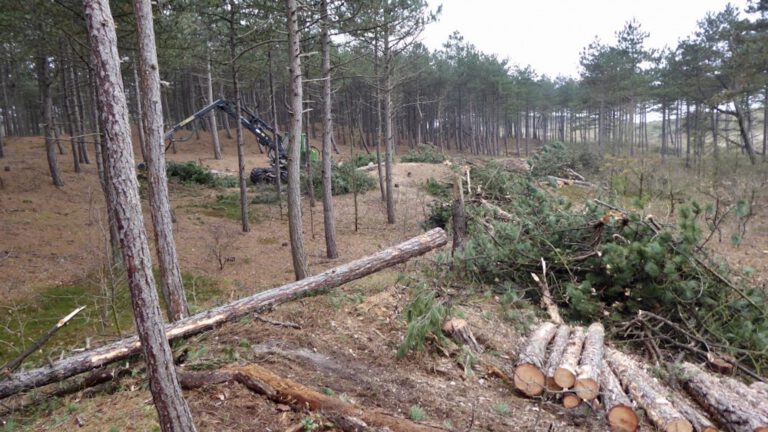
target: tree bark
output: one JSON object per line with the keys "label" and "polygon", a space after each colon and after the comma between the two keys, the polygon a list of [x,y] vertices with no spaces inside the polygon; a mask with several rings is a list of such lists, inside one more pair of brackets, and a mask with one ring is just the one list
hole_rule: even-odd
{"label": "tree bark", "polygon": [[302,125],[303,97],[300,51],[300,43],[298,31],[297,13],[297,0],[286,0],[287,28],[289,39],[289,55],[292,92],[291,105],[291,120],[288,169],[288,204],[289,232],[293,265],[296,280],[300,280],[308,276],[309,272],[304,247],[304,243],[300,189],[300,145]]}
{"label": "tree bark", "polygon": [[85,12],[101,107],[101,115],[108,148],[107,157],[112,181],[109,187],[114,193],[115,211],[136,326],[147,367],[152,396],[159,418],[161,431],[195,431],[189,409],[183,398],[173,367],[173,358],[164,330],[155,284],[147,239],[144,227],[137,181],[135,174],[127,107],[121,74],[114,23],[107,0],[84,0]]}
{"label": "tree bark", "polygon": [[568,389],[573,387],[576,381],[576,373],[584,342],[585,336],[584,328],[580,326],[576,326],[571,331],[568,344],[563,354],[560,364],[556,369],[553,376],[555,383],[560,387],[564,389]]}
{"label": "tree bark", "polygon": [[[447,243],[447,236],[442,229],[434,229],[428,232],[397,245],[324,272],[280,287],[265,291],[195,315],[165,326],[165,335],[171,340],[187,337],[248,314],[260,311],[287,302],[311,292],[330,289],[366,276],[424,254]],[[41,368],[12,375],[0,382],[0,399],[6,398],[21,391],[60,381],[83,372],[125,359],[138,353],[142,345],[138,338],[134,336],[109,345],[54,362]]]}
{"label": "tree bark", "polygon": [[631,401],[625,393],[619,381],[611,369],[607,365],[602,368],[600,375],[600,386],[602,389],[603,403],[606,413],[606,417],[612,432],[633,432],[637,430],[639,422],[638,417],[633,408]]}
{"label": "tree bark", "polygon": [[38,71],[38,80],[41,92],[42,114],[44,124],[46,153],[49,169],[52,179],[53,184],[57,187],[63,187],[64,183],[61,177],[58,166],[54,138],[54,129],[53,106],[51,90],[52,80],[50,77],[50,65],[46,54],[41,53],[38,58],[37,65]]}
{"label": "tree bark", "polygon": [[600,383],[600,371],[603,366],[604,336],[604,326],[600,323],[593,323],[588,327],[585,339],[575,384],[574,389],[578,396],[587,401],[593,400],[599,395]]}
{"label": "tree bark", "polygon": [[242,115],[242,100],[240,92],[239,83],[236,47],[236,38],[237,10],[238,6],[234,0],[229,0],[230,17],[228,22],[230,27],[229,32],[229,44],[231,60],[231,70],[236,111],[235,119],[236,125],[236,142],[238,161],[238,174],[240,198],[241,218],[242,232],[250,232],[250,224],[248,212],[248,205],[246,184],[245,169],[244,141],[242,124],[240,120]]}
{"label": "tree bark", "polygon": [[[139,140],[139,146],[143,162],[147,162],[147,142],[143,123],[144,113],[142,107],[142,94],[140,81],[139,81],[137,60],[134,58],[133,68],[133,72],[135,95],[137,121],[137,125]],[[162,119],[162,110],[161,112],[161,121]],[[164,144],[161,141],[161,146]]]}
{"label": "tree bark", "polygon": [[[268,50],[269,74],[270,96],[270,106],[273,122],[273,128],[274,132],[272,137],[273,141],[276,145],[280,140],[278,119],[273,70],[272,49]],[[282,192],[282,176],[281,172],[283,168],[282,163],[276,151],[274,165],[276,179],[275,184],[279,209],[280,220],[282,220],[283,213]]]}
{"label": "tree bark", "polygon": [[553,391],[558,391],[562,389],[554,380],[554,375],[562,360],[563,355],[568,345],[571,330],[569,326],[562,323],[558,328],[558,329],[553,342],[548,361],[544,368],[544,373],[548,390]]}
{"label": "tree bark", "polygon": [[[392,90],[391,78],[393,57],[390,47],[390,41],[389,26],[385,24],[383,47],[384,67],[383,85],[384,95],[384,114],[385,136],[386,149],[385,150],[385,176],[386,198],[387,220],[387,224],[394,224],[396,220],[392,173],[393,167],[394,141],[392,122],[393,121]],[[390,6],[386,5],[387,11]]]}
{"label": "tree bark", "polygon": [[146,140],[145,155],[148,169],[149,197],[151,216],[155,233],[155,243],[162,283],[161,287],[169,321],[176,321],[187,316],[189,312],[174,239],[163,142],[164,130],[161,101],[159,68],[156,51],[151,5],[149,0],[134,0],[134,8],[136,19],[141,90],[142,126]]}
{"label": "tree bark", "polygon": [[453,191],[454,198],[452,206],[452,227],[453,235],[452,256],[458,250],[463,249],[466,239],[467,224],[465,208],[463,185],[463,180],[461,175],[455,175]]}
{"label": "tree bark", "polygon": [[717,432],[719,430],[705,414],[704,415],[695,404],[691,404],[688,399],[680,395],[673,391],[667,395],[670,401],[675,407],[691,424],[696,432]]}
{"label": "tree bark", "polygon": [[326,251],[327,258],[334,259],[338,257],[338,250],[336,242],[336,236],[335,219],[333,207],[331,176],[332,165],[331,156],[333,131],[332,110],[331,68],[330,61],[330,36],[329,32],[330,20],[328,16],[328,7],[327,0],[321,0],[320,4],[322,17],[322,28],[321,33],[322,55],[323,93],[323,139],[322,156],[323,210]]}
{"label": "tree bark", "polygon": [[[212,137],[214,154],[214,158],[218,160],[222,159],[221,146],[218,133],[218,126],[216,116],[216,110],[212,110],[209,116],[209,123]],[[212,72],[210,55],[210,51],[206,50],[207,57],[206,61],[207,83],[207,88],[208,104],[214,103]]]}
{"label": "tree bark", "polygon": [[514,383],[516,388],[528,396],[536,396],[540,395],[544,392],[546,383],[544,373],[542,372],[545,360],[546,349],[551,339],[554,337],[557,330],[557,326],[550,322],[545,322],[531,335],[522,350],[515,366],[514,377]]}
{"label": "tree bark", "polygon": [[236,366],[213,372],[197,372],[185,371],[180,374],[185,388],[197,388],[207,385],[234,381],[242,384],[252,391],[263,395],[276,403],[289,405],[295,410],[303,412],[308,409],[312,411],[321,412],[335,423],[341,430],[358,432],[362,431],[385,430],[396,432],[435,432],[443,430],[419,424],[393,416],[380,410],[360,408],[338,398],[324,395],[292,380],[281,377],[266,369],[255,364]]}
{"label": "tree bark", "polygon": [[640,365],[628,356],[612,348],[605,348],[605,358],[608,364],[619,378],[624,387],[628,389],[632,399],[642,407],[648,417],[659,430],[670,432],[692,432],[692,426],[665,396],[658,383],[642,369]]}
{"label": "tree bark", "polygon": [[750,405],[750,401],[744,399],[737,394],[725,388],[717,378],[686,362],[681,365],[681,374],[680,378],[686,391],[711,415],[727,426],[729,430],[736,432],[768,431],[768,417]]}

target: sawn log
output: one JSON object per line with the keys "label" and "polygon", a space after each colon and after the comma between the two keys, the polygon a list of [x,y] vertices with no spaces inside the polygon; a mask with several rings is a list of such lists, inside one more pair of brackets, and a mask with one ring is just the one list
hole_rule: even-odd
{"label": "sawn log", "polygon": [[[308,292],[332,288],[406,261],[411,258],[424,254],[447,243],[447,236],[442,229],[437,228],[397,245],[316,275],[280,287],[265,291],[189,317],[165,326],[164,330],[167,338],[173,340],[190,336],[250,313],[257,312],[288,301]],[[19,392],[57,382],[76,375],[129,357],[140,353],[140,343],[138,337],[133,336],[102,347],[59,360],[40,368],[14,374],[0,382],[0,400]]]}
{"label": "sawn log", "polygon": [[590,401],[594,399],[599,395],[600,385],[600,371],[603,366],[604,336],[604,328],[602,324],[598,322],[592,324],[588,327],[579,365],[574,390],[579,397],[586,401]]}
{"label": "sawn log", "polygon": [[520,354],[515,367],[513,380],[516,388],[528,396],[537,396],[542,394],[545,389],[545,377],[543,371],[547,346],[554,336],[558,326],[550,322],[545,322],[532,333]]}
{"label": "sawn log", "polygon": [[618,379],[608,365],[604,365],[600,373],[600,385],[608,423],[612,432],[634,432],[638,429],[639,419],[630,400],[625,393]]}

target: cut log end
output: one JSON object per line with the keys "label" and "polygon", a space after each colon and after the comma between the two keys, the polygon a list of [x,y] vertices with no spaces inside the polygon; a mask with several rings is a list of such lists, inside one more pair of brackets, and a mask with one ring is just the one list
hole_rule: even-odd
{"label": "cut log end", "polygon": [[581,379],[577,380],[574,386],[574,391],[576,392],[577,396],[586,401],[590,401],[596,398],[599,394],[600,388],[599,384],[596,380],[592,379]]}
{"label": "cut log end", "polygon": [[624,405],[616,405],[608,411],[607,418],[611,432],[634,432],[638,429],[639,421],[638,416],[632,408]]}
{"label": "cut log end", "polygon": [[581,401],[583,400],[574,394],[564,394],[562,401],[564,408],[568,409],[572,409],[575,408],[580,405]]}
{"label": "cut log end", "polygon": [[683,420],[675,420],[668,423],[664,426],[664,432],[693,432],[693,428],[689,421]]}
{"label": "cut log end", "polygon": [[545,377],[539,368],[531,364],[524,363],[519,365],[515,368],[513,380],[516,388],[529,397],[538,396],[544,392],[545,388]]}
{"label": "cut log end", "polygon": [[554,376],[554,380],[557,385],[564,389],[572,388],[574,385],[576,380],[575,373],[572,371],[562,367],[555,370]]}

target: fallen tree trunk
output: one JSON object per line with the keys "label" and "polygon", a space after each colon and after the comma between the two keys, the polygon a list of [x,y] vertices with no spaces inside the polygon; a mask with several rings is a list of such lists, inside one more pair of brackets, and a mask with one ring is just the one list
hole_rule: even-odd
{"label": "fallen tree trunk", "polygon": [[768,418],[753,406],[751,406],[739,396],[722,384],[720,380],[690,363],[685,362],[681,366],[680,380],[688,393],[711,415],[721,423],[727,426],[729,431],[738,432],[768,432]]}
{"label": "fallen tree trunk", "polygon": [[542,370],[544,366],[546,350],[549,343],[554,336],[557,329],[556,325],[550,322],[545,322],[530,336],[519,356],[518,360],[515,367],[513,380],[516,388],[528,396],[537,396],[542,394],[545,388],[545,377]]}
{"label": "fallen tree trunk", "polygon": [[182,388],[187,389],[199,388],[208,385],[234,381],[240,383],[253,392],[264,395],[273,402],[290,405],[296,411],[310,410],[325,415],[344,431],[371,431],[386,428],[394,432],[432,432],[440,430],[432,427],[415,423],[378,410],[360,408],[336,398],[327,396],[286,378],[281,377],[262,367],[253,364],[245,366],[237,366],[211,372],[195,372],[179,370],[177,374]]}
{"label": "fallen tree trunk", "polygon": [[554,373],[554,379],[556,384],[563,389],[573,388],[576,378],[576,370],[580,359],[585,337],[584,327],[577,326],[572,329],[570,336],[569,341],[559,366]]}
{"label": "fallen tree trunk", "polygon": [[551,391],[558,391],[562,389],[561,387],[557,385],[554,379],[554,374],[561,362],[564,353],[568,345],[570,332],[571,331],[569,326],[563,324],[559,326],[550,351],[550,355],[544,370],[547,389]]}
{"label": "fallen tree trunk", "polygon": [[590,325],[587,330],[575,384],[574,389],[577,395],[585,401],[590,401],[594,399],[599,395],[600,385],[600,371],[603,366],[604,336],[605,330],[601,323],[597,322]]}
{"label": "fallen tree trunk", "polygon": [[624,387],[628,389],[633,400],[643,408],[648,417],[659,430],[669,432],[693,432],[692,424],[679,412],[665,395],[660,386],[651,376],[647,374],[639,364],[631,358],[613,348],[605,348],[605,358],[608,364],[619,378]]}
{"label": "fallen tree trunk", "polygon": [[580,180],[567,179],[553,176],[547,176],[548,180],[553,182],[559,187],[570,185],[589,188],[597,188],[597,185],[586,181]]}
{"label": "fallen tree trunk", "polygon": [[[265,291],[175,322],[165,326],[166,337],[170,340],[188,337],[247,314],[260,311],[291,300],[308,292],[332,288],[406,261],[411,258],[424,254],[447,243],[447,237],[444,231],[438,228],[387,249],[324,272],[280,287]],[[70,377],[129,357],[140,353],[140,344],[138,337],[134,336],[108,345],[57,361],[41,368],[14,374],[0,382],[0,400],[21,391],[38,387],[63,380]]]}
{"label": "fallen tree trunk", "polygon": [[582,403],[582,399],[578,397],[575,393],[571,392],[567,392],[563,394],[562,401],[564,408],[569,409],[576,408]]}
{"label": "fallen tree trunk", "polygon": [[768,399],[764,398],[760,392],[756,391],[743,383],[727,376],[722,376],[719,380],[725,389],[732,392],[737,395],[740,399],[754,410],[759,412],[768,418]]}
{"label": "fallen tree trunk", "polygon": [[610,368],[606,365],[601,369],[600,380],[600,385],[602,389],[603,401],[606,413],[606,417],[612,432],[633,432],[637,430],[639,423],[639,419],[633,408],[631,401],[625,393],[618,379]]}

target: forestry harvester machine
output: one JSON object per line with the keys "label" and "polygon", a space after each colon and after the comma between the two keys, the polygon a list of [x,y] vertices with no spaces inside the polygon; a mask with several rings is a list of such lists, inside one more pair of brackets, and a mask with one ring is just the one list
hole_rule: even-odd
{"label": "forestry harvester machine", "polygon": [[[259,145],[266,148],[271,166],[270,168],[254,168],[250,173],[250,179],[255,184],[262,182],[275,182],[277,169],[279,165],[281,181],[287,182],[287,154],[282,143],[282,138],[272,127],[246,108],[242,107],[239,120],[243,127],[254,134]],[[164,134],[164,141],[172,138],[173,134],[193,121],[200,119],[213,110],[217,109],[222,111],[237,120],[236,105],[227,99],[220,99],[208,105],[176,125]],[[271,135],[275,136],[276,140],[272,139]],[[171,144],[165,148],[166,152]]]}

